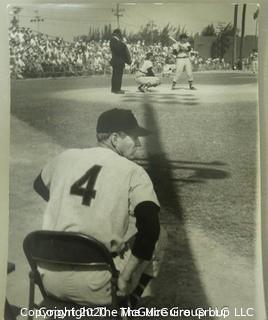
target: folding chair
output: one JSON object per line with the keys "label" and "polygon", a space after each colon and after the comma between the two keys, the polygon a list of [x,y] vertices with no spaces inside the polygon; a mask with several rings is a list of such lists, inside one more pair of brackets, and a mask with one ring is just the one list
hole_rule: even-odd
{"label": "folding chair", "polygon": [[[35,231],[27,235],[23,243],[24,251],[31,268],[30,274],[29,305],[29,310],[33,310],[34,308],[47,307],[48,309],[81,306],[69,301],[62,301],[48,295],[43,285],[41,276],[38,270],[38,263],[47,263],[55,265],[61,265],[66,267],[81,266],[87,267],[90,270],[107,270],[111,272],[111,286],[112,302],[110,307],[119,311],[118,298],[116,294],[117,286],[118,272],[115,267],[113,260],[112,255],[104,245],[95,239],[80,233],[71,232],[43,231]],[[43,297],[43,301],[39,304],[35,304],[35,285],[38,286]],[[28,316],[29,320],[34,317]]]}
{"label": "folding chair", "polygon": [[[5,302],[4,319],[7,320],[14,320],[16,319],[16,315],[14,313],[12,309],[12,307],[9,303],[7,299],[7,297]],[[14,271],[15,269],[15,264],[10,262],[8,262],[7,268],[7,272],[8,274]]]}

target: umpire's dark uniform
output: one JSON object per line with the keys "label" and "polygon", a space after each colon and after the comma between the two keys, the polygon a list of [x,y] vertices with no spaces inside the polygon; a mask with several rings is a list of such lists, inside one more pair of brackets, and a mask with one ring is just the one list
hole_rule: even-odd
{"label": "umpire's dark uniform", "polygon": [[111,91],[114,93],[123,93],[125,92],[121,90],[122,79],[124,68],[126,63],[130,65],[131,63],[131,59],[129,51],[126,45],[122,40],[122,35],[120,30],[119,29],[115,29],[112,35],[112,37],[110,41],[110,47],[112,54],[111,64],[113,69],[112,76],[111,85],[112,83]]}

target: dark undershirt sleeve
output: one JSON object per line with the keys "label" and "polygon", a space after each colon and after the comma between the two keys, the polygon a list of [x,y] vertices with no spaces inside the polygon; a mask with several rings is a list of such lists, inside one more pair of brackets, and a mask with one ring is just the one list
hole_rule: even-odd
{"label": "dark undershirt sleeve", "polygon": [[153,73],[152,67],[151,67],[147,69],[147,73],[146,76],[155,76],[154,71]]}
{"label": "dark undershirt sleeve", "polygon": [[42,179],[41,173],[40,173],[35,180],[33,184],[33,187],[36,192],[46,201],[48,201],[50,196],[48,187],[45,185]]}
{"label": "dark undershirt sleeve", "polygon": [[159,237],[160,232],[159,213],[160,209],[158,205],[153,202],[149,201],[145,201],[137,205],[134,211],[134,214],[136,218],[136,226],[138,231],[135,237],[134,243],[132,249],[132,254],[140,259],[147,260],[151,260],[155,247],[157,241]]}

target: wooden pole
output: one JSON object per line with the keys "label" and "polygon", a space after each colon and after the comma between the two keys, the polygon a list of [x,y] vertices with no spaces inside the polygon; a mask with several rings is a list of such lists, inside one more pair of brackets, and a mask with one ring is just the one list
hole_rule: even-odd
{"label": "wooden pole", "polygon": [[233,31],[233,49],[232,66],[234,70],[236,65],[237,59],[237,24],[238,8],[238,4],[235,4],[234,9],[234,14]]}
{"label": "wooden pole", "polygon": [[243,5],[242,18],[241,35],[240,47],[239,58],[239,70],[242,70],[242,66],[243,52],[244,39],[245,29],[246,10],[246,6],[248,5],[244,4]]}

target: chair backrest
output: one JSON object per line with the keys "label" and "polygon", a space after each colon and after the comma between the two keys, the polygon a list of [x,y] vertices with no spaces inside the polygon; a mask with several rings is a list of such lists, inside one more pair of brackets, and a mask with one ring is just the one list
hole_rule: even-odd
{"label": "chair backrest", "polygon": [[[112,255],[106,247],[100,242],[94,238],[80,233],[72,232],[48,231],[42,230],[32,232],[25,237],[23,244],[24,252],[31,267],[30,279],[34,283],[38,285],[43,297],[47,296],[38,267],[39,264],[44,264],[60,265],[72,268],[76,266],[85,268],[89,270],[109,270],[112,275],[111,284],[112,282],[112,305],[116,306],[116,285],[118,276],[118,272],[114,264]],[[33,296],[30,300],[34,300]]]}
{"label": "chair backrest", "polygon": [[80,233],[72,232],[49,231],[43,230],[32,232],[25,237],[23,244],[24,252],[32,268],[35,268],[35,264],[40,262],[60,265],[71,266],[105,267],[109,266],[111,272],[113,273],[117,272],[113,262],[112,256],[104,244],[103,244],[94,238]]}

